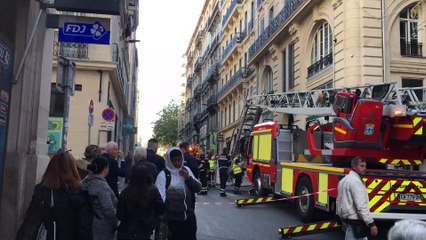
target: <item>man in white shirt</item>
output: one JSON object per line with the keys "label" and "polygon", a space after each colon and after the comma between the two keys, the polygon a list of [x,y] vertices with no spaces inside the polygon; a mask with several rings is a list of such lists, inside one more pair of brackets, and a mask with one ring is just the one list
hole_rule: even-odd
{"label": "man in white shirt", "polygon": [[[352,171],[340,181],[338,185],[338,194],[336,204],[337,206],[336,213],[341,219],[346,232],[345,236],[345,240],[359,240],[357,239],[367,240],[368,231],[373,236],[378,235],[378,230],[370,214],[369,199],[365,184],[362,178],[366,170],[366,163],[364,159],[360,157],[356,157],[351,160]],[[366,230],[364,234],[356,234],[356,230],[364,228]]]}

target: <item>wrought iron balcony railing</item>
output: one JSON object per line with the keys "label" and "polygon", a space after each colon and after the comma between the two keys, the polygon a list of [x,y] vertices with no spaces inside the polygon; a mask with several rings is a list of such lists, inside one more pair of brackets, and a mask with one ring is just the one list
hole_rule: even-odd
{"label": "wrought iron balcony railing", "polygon": [[222,19],[222,27],[224,27],[226,23],[235,9],[237,4],[237,3],[241,3],[243,1],[239,0],[232,0],[230,5],[226,10],[224,15]]}
{"label": "wrought iron balcony railing", "polygon": [[422,55],[422,43],[416,42],[408,42],[404,40],[406,39],[401,39],[400,43],[401,53],[402,56],[410,56],[421,57]]}
{"label": "wrought iron balcony railing", "polygon": [[210,69],[209,69],[207,74],[205,80],[206,81],[212,84],[216,82],[218,78],[218,68],[219,64],[217,63],[215,64],[213,64]]}
{"label": "wrought iron balcony railing", "polygon": [[236,41],[237,43],[241,43],[245,39],[247,34],[246,35],[246,30],[243,30],[243,32],[237,32],[236,37],[237,38]]}
{"label": "wrought iron balcony railing", "polygon": [[253,68],[249,66],[244,66],[246,67],[242,67],[242,76],[243,78],[247,78],[252,75],[253,71],[254,72]]}
{"label": "wrought iron balcony railing", "polygon": [[249,48],[249,59],[251,59],[263,48],[266,43],[277,30],[282,26],[287,23],[287,21],[291,15],[295,12],[296,9],[300,7],[305,0],[295,0],[291,1],[286,1],[286,3],[284,7],[272,21],[264,31]]}
{"label": "wrought iron balcony railing", "polygon": [[208,19],[206,29],[208,31],[210,31],[211,26],[212,27],[214,20],[218,15],[219,9],[219,4],[216,4],[212,11],[212,12]]}
{"label": "wrought iron balcony railing", "polygon": [[225,48],[222,54],[222,62],[226,60],[227,57],[231,51],[236,45],[237,41],[237,36],[235,35],[228,44]]}
{"label": "wrought iron balcony railing", "polygon": [[217,95],[212,95],[207,101],[207,110],[212,111],[214,111],[216,106],[217,106]]}
{"label": "wrought iron balcony railing", "polygon": [[333,54],[331,53],[327,55],[321,58],[321,59],[310,66],[308,68],[308,78],[314,75],[319,72],[323,69],[333,64]]}
{"label": "wrought iron balcony railing", "polygon": [[222,88],[219,93],[219,97],[222,97],[227,91],[231,89],[239,83],[242,78],[242,68],[240,68],[231,78]]}
{"label": "wrought iron balcony railing", "polygon": [[59,55],[67,58],[78,59],[88,59],[88,44],[82,43],[68,43],[64,42],[58,43],[60,42],[56,41],[54,43],[54,49],[53,53],[54,57]]}
{"label": "wrought iron balcony railing", "polygon": [[195,63],[194,67],[194,71],[199,71],[201,68],[201,64],[202,66],[203,59],[202,57],[198,57]]}

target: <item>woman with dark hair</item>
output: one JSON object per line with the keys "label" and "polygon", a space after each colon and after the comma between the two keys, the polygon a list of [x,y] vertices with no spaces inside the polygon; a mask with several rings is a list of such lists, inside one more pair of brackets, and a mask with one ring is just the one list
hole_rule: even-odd
{"label": "woman with dark hair", "polygon": [[44,174],[41,183],[35,186],[35,188],[31,203],[26,213],[26,218],[17,235],[17,239],[29,239],[25,228],[26,220],[39,209],[45,205],[50,206],[49,210],[49,216],[45,224],[47,231],[47,239],[67,240],[84,239],[91,239],[90,222],[90,204],[86,196],[81,189],[81,182],[77,170],[73,156],[68,152],[55,154],[50,161]]}
{"label": "woman with dark hair", "polygon": [[149,240],[154,230],[159,224],[159,216],[163,214],[165,210],[165,205],[158,190],[154,184],[154,179],[149,169],[143,165],[135,165],[131,170],[130,180],[128,185],[122,192],[119,199],[117,214],[118,218],[121,222],[118,229],[117,240]]}
{"label": "woman with dark hair", "polygon": [[109,169],[108,160],[101,156],[96,156],[88,166],[89,174],[83,181],[82,186],[83,190],[88,191],[90,198],[95,217],[93,219],[92,230],[93,228],[93,240],[111,240],[113,239],[118,220],[116,216],[117,200],[114,193],[105,180],[105,176],[108,175]]}

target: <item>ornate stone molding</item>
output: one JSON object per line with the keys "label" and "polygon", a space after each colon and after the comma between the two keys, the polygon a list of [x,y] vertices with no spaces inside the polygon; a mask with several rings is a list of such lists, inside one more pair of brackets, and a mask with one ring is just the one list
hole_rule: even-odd
{"label": "ornate stone molding", "polygon": [[294,35],[297,31],[298,27],[298,25],[294,23],[293,24],[289,26],[289,30],[288,30],[290,35]]}

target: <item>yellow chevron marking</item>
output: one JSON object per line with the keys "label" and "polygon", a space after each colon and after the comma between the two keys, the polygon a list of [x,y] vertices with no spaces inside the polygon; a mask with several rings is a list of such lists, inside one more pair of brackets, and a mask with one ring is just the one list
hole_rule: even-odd
{"label": "yellow chevron marking", "polygon": [[303,226],[299,226],[295,228],[294,233],[302,232],[301,231]]}
{"label": "yellow chevron marking", "polygon": [[367,189],[367,191],[370,192],[376,188],[382,181],[382,179],[375,179],[377,180],[373,180],[369,186],[367,186],[368,191]]}
{"label": "yellow chevron marking", "polygon": [[413,128],[413,125],[411,124],[393,124],[393,127],[398,128]]}
{"label": "yellow chevron marking", "polygon": [[416,165],[420,165],[424,162],[421,160],[414,160],[414,162]]}
{"label": "yellow chevron marking", "polygon": [[386,207],[390,205],[390,203],[386,201],[384,202],[383,203],[380,207],[375,210],[375,212],[382,212]]}
{"label": "yellow chevron marking", "polygon": [[315,229],[316,225],[317,224],[312,224],[314,225],[310,225],[307,230],[308,231],[313,231]]}
{"label": "yellow chevron marking", "polygon": [[325,229],[329,227],[330,223],[331,222],[326,222],[328,223],[323,223],[321,227],[319,228],[321,229]]}
{"label": "yellow chevron marking", "polygon": [[383,158],[379,160],[379,162],[385,164],[386,163],[388,159]]}
{"label": "yellow chevron marking", "polygon": [[383,197],[381,196],[375,196],[370,200],[369,205],[371,209],[374,205],[376,205],[378,201]]}
{"label": "yellow chevron marking", "polygon": [[400,160],[401,159],[393,159],[391,163],[389,164],[394,165],[399,164]]}
{"label": "yellow chevron marking", "polygon": [[255,201],[258,203],[263,201],[265,199],[263,198],[259,198]]}
{"label": "yellow chevron marking", "polygon": [[286,234],[288,234],[286,233],[290,230],[288,228],[284,228],[286,229],[283,229],[283,233]]}
{"label": "yellow chevron marking", "polygon": [[404,165],[410,165],[412,164],[408,161],[410,160],[405,159],[403,159],[401,160]]}
{"label": "yellow chevron marking", "polygon": [[413,126],[415,126],[420,122],[422,121],[422,117],[417,117],[413,119]]}
{"label": "yellow chevron marking", "polygon": [[246,202],[248,203],[252,203],[254,200],[255,199],[250,199]]}
{"label": "yellow chevron marking", "polygon": [[344,135],[346,135],[347,132],[344,130],[340,128],[336,127],[334,128],[335,130],[336,131]]}
{"label": "yellow chevron marking", "polygon": [[413,134],[418,135],[422,135],[423,131],[423,127],[421,127]]}

